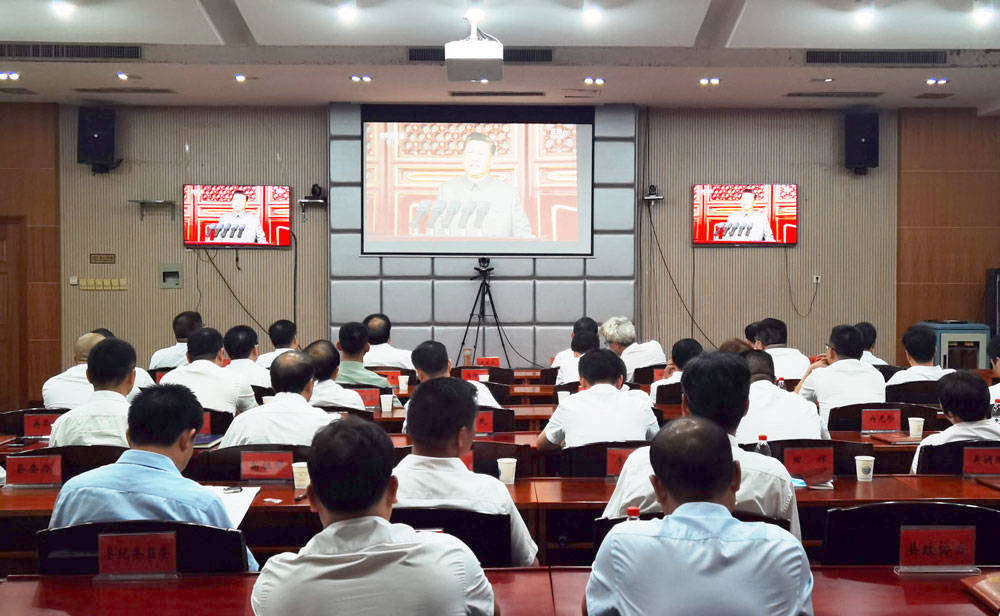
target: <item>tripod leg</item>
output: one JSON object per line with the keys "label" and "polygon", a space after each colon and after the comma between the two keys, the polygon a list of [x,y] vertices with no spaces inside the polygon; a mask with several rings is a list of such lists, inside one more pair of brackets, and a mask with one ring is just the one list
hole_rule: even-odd
{"label": "tripod leg", "polygon": [[[475,297],[468,321],[463,336],[454,365],[460,367],[462,351],[465,348],[469,331],[471,327],[473,318],[477,318],[475,333],[473,353],[474,358],[478,348],[480,331],[485,325],[482,310],[483,302],[485,298],[484,293],[485,288],[488,293],[488,285],[484,280],[480,286]],[[485,347],[485,331],[483,335]]]}
{"label": "tripod leg", "polygon": [[504,336],[499,319],[498,319],[492,295],[488,282],[484,281],[485,293],[484,301],[489,300],[489,307],[494,323],[496,324],[498,337],[503,353],[509,367],[513,369],[513,365],[511,364],[504,339]]}

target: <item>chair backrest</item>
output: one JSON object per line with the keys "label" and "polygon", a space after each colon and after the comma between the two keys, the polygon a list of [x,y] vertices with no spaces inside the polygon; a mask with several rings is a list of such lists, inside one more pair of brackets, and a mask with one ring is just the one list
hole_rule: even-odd
{"label": "chair backrest", "polygon": [[378,389],[380,394],[380,395],[387,394],[394,394],[392,387],[379,387],[369,384],[347,383],[337,383],[342,387],[346,389],[358,390],[359,389]]}
{"label": "chair backrest", "polygon": [[571,395],[579,392],[580,385],[580,381],[573,381],[557,385],[553,387],[554,395],[558,396],[558,392],[563,391],[568,391]]}
{"label": "chair backrest", "polygon": [[520,445],[512,443],[504,443],[488,441],[474,441],[472,447],[474,472],[488,475],[499,478],[499,471],[497,460],[501,458],[515,458],[517,462],[515,471],[517,479],[537,476],[535,463],[536,459],[533,448],[528,445]]}
{"label": "chair backrest", "polygon": [[833,408],[830,412],[828,426],[829,431],[861,431],[862,410],[875,409],[901,409],[901,430],[908,430],[908,417],[920,417],[925,419],[924,431],[936,431],[944,429],[951,424],[947,420],[938,418],[939,408],[907,403],[887,403],[870,403],[856,404]]}
{"label": "chair backrest", "polygon": [[19,457],[59,455],[61,459],[62,481],[65,482],[79,474],[117,461],[121,454],[128,449],[124,447],[103,445],[88,445],[84,446],[73,446],[41,448],[7,456],[7,466],[15,463]]}
{"label": "chair backrest", "polygon": [[159,383],[164,375],[175,368],[171,367],[161,367],[163,368],[150,369],[148,372],[155,383]]}
{"label": "chair backrest", "polygon": [[327,406],[322,406],[318,407],[329,413],[338,413],[351,415],[370,421],[374,421],[374,411],[368,410],[362,410],[351,407],[332,405]]}
{"label": "chair backrest", "polygon": [[680,382],[678,382],[659,386],[656,390],[656,404],[680,404],[682,395],[682,387]]}
{"label": "chair backrest", "polygon": [[632,381],[643,385],[647,385],[654,382],[654,375],[656,370],[666,368],[666,364],[655,364],[634,369]]}
{"label": "chair backrest", "polygon": [[480,561],[483,567],[509,567],[512,563],[510,535],[511,522],[509,515],[499,514],[486,514],[460,509],[393,508],[391,522],[408,524],[416,529],[438,529],[459,539],[468,546]]}
{"label": "chair backrest", "polygon": [[[488,407],[480,406],[477,417],[476,429],[476,433],[488,433],[509,432],[514,431],[515,417],[515,412],[511,409],[499,409]],[[488,415],[488,424],[481,424],[481,417],[486,420]],[[491,428],[484,430],[480,430],[480,426]]]}
{"label": "chair backrest", "polygon": [[408,376],[408,385],[413,387],[416,383],[416,371],[412,369],[390,366],[365,366],[366,369],[381,374],[386,372],[391,373],[397,373]]}
{"label": "chair backrest", "polygon": [[886,401],[891,403],[894,402],[903,402],[917,404],[922,404],[935,405],[939,404],[939,399],[937,393],[937,385],[936,381],[915,381],[886,387]]}
{"label": "chair backrest", "polygon": [[494,399],[501,405],[505,405],[509,403],[510,399],[510,393],[511,385],[493,382],[485,382],[484,384],[489,390]]}
{"label": "chair backrest", "polygon": [[874,456],[874,444],[846,441],[817,439],[789,439],[783,440],[768,441],[772,456],[785,464],[784,453],[787,449],[802,448],[833,448],[833,471],[835,475],[856,475],[856,467],[854,456],[860,455],[869,456]]}
{"label": "chair backrest", "polygon": [[964,450],[969,447],[980,448],[1000,449],[1000,441],[976,440],[950,442],[940,445],[927,445],[920,447],[917,463],[917,474],[941,474],[962,475],[964,466]]}
{"label": "chair backrest", "polygon": [[544,368],[540,370],[539,384],[547,384],[554,385],[559,371],[558,367],[554,368]]}
{"label": "chair backrest", "polygon": [[514,380],[514,372],[512,369],[499,367],[488,367],[489,382],[493,382],[507,384],[513,384]]}
{"label": "chair backrest", "polygon": [[887,382],[892,376],[894,374],[904,369],[904,368],[898,366],[888,365],[873,365],[873,367],[881,373]]}
{"label": "chair backrest", "polygon": [[650,445],[649,441],[637,441],[609,442],[593,443],[577,447],[567,448],[546,455],[544,459],[545,476],[580,477],[609,477],[609,450],[631,450]]}
{"label": "chair backrest", "polygon": [[225,434],[229,427],[235,417],[233,413],[206,408],[203,410],[209,414],[209,433],[217,435]]}
{"label": "chair backrest", "polygon": [[263,398],[266,397],[275,396],[275,390],[270,387],[263,387],[256,385],[251,385],[251,388],[254,394],[254,396],[258,405],[264,404]]}
{"label": "chair backrest", "polygon": [[167,532],[176,532],[177,569],[181,573],[211,573],[246,572],[248,567],[246,547],[242,533],[237,530],[178,521],[121,521],[117,522],[96,522],[38,531],[36,535],[38,547],[40,574],[98,574],[99,536],[103,534],[133,534]]}
{"label": "chair backrest", "polygon": [[398,465],[401,460],[412,453],[412,445],[405,445],[407,446],[397,447],[394,448],[395,458],[395,464]]}
{"label": "chair backrest", "polygon": [[0,434],[4,434],[22,436],[25,434],[24,425],[26,415],[62,414],[68,412],[69,408],[30,408],[24,409],[4,411],[0,412]]}
{"label": "chair backrest", "polygon": [[791,392],[795,390],[795,389],[801,381],[801,379],[785,378],[784,381],[785,389]]}
{"label": "chair backrest", "polygon": [[973,505],[939,502],[884,502],[844,508],[832,508],[827,511],[822,563],[832,565],[898,565],[900,552],[899,527],[906,525],[949,526],[976,526],[976,563],[984,565],[1000,564],[1000,511]]}
{"label": "chair backrest", "polygon": [[288,451],[292,452],[293,463],[307,461],[311,448],[307,446],[264,444],[255,444],[207,450],[192,458],[183,474],[196,481],[242,481],[241,466],[242,452],[281,452]]}

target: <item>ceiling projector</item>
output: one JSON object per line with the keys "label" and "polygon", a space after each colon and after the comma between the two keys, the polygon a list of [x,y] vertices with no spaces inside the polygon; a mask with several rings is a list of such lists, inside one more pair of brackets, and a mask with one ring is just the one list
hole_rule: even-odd
{"label": "ceiling projector", "polygon": [[445,43],[445,57],[448,81],[469,82],[500,81],[503,77],[503,45],[498,39],[478,29],[476,21],[467,19],[471,28],[470,35],[464,39]]}

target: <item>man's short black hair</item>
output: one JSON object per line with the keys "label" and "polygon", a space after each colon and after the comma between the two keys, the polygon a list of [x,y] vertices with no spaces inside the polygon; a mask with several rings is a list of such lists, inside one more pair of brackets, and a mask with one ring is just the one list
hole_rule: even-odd
{"label": "man's short black hair", "polygon": [[745,339],[751,342],[755,342],[758,338],[758,332],[759,322],[756,321],[745,326],[744,331],[744,335]]}
{"label": "man's short black hair", "polygon": [[107,338],[116,338],[115,334],[110,330],[106,328],[96,328],[89,333],[93,333],[98,334]]}
{"label": "man's short black hair", "polygon": [[285,348],[290,346],[296,338],[297,331],[295,323],[286,319],[280,319],[271,324],[268,329],[268,335],[274,347],[279,348]]}
{"label": "man's short black hair", "polygon": [[599,325],[595,320],[589,317],[582,317],[575,322],[573,326],[573,334],[577,335],[583,332],[587,332],[592,333],[596,336],[598,332]]}
{"label": "man's short black hair", "polygon": [[991,362],[996,359],[1000,357],[1000,333],[989,340],[986,350],[988,358]]}
{"label": "man's short black hair", "polygon": [[88,354],[87,367],[90,382],[96,387],[112,387],[123,383],[134,370],[136,365],[136,353],[132,345],[125,341],[115,338],[106,338],[94,346]]}
{"label": "man's short black hair", "polygon": [[443,374],[447,369],[449,360],[446,347],[441,342],[429,340],[418,345],[411,353],[411,360],[415,368],[429,376],[435,376]]}
{"label": "man's short black hair", "polygon": [[315,371],[311,358],[302,352],[293,350],[282,353],[274,359],[270,367],[270,371],[272,387],[276,393],[284,392],[301,393],[313,378]]}
{"label": "man's short black hair", "polygon": [[597,332],[582,331],[575,334],[571,341],[571,350],[582,354],[600,349],[600,341]]}
{"label": "man's short black hair", "polygon": [[368,331],[368,342],[373,345],[388,343],[390,339],[391,325],[391,321],[387,315],[380,313],[375,313],[367,316],[363,322]]}
{"label": "man's short black hair", "polygon": [[223,347],[223,338],[220,332],[214,328],[204,327],[193,332],[188,336],[187,351],[191,361],[202,360],[200,359],[214,360],[219,352]]}
{"label": "man's short black hair", "polygon": [[181,384],[165,384],[141,388],[130,405],[128,416],[129,435],[133,444],[137,446],[149,445],[172,446],[186,430],[200,431],[203,424],[203,408],[191,390]]}
{"label": "man's short black hair", "polygon": [[436,378],[421,383],[414,391],[408,404],[407,417],[407,432],[415,444],[437,447],[442,446],[452,439],[463,426],[473,431],[478,410],[476,391],[473,385],[459,379],[451,378]]}
{"label": "man's short black hair", "polygon": [[762,320],[757,324],[756,339],[766,346],[787,344],[787,325],[782,321],[778,319],[769,317]]}
{"label": "man's short black hair", "polygon": [[579,376],[591,384],[606,383],[615,384],[619,377],[625,378],[627,374],[627,368],[619,356],[609,349],[599,349],[586,353],[579,358]]}
{"label": "man's short black hair", "polygon": [[674,343],[671,350],[671,358],[674,364],[678,369],[683,371],[685,365],[692,359],[703,352],[703,347],[697,340],[690,338],[684,338]]}
{"label": "man's short black hair", "polygon": [[304,353],[309,356],[313,364],[315,373],[315,378],[318,382],[330,380],[339,367],[340,363],[340,354],[332,343],[329,340],[321,339],[311,343],[304,349]]}
{"label": "man's short black hair", "polygon": [[368,333],[367,329],[362,323],[356,322],[350,322],[342,325],[339,330],[338,341],[343,351],[348,354],[353,355],[360,354],[368,343]]}
{"label": "man's short black hair", "polygon": [[251,354],[258,343],[258,337],[256,332],[251,327],[244,325],[238,325],[229,329],[224,336],[223,343],[227,353],[231,359],[247,359]]}
{"label": "man's short black hair", "polygon": [[902,342],[908,354],[915,360],[919,362],[928,362],[934,359],[937,346],[937,337],[934,331],[928,327],[919,325],[914,325],[907,329],[902,338]]}
{"label": "man's short black hair", "polygon": [[750,372],[748,362],[737,354],[721,352],[708,352],[697,356],[689,362],[683,371],[681,378],[682,388],[687,407],[692,414],[712,420],[721,426],[727,432],[734,433],[746,411],[749,394]]}
{"label": "man's short black hair", "polygon": [[741,356],[747,361],[752,378],[759,376],[765,376],[770,381],[775,381],[775,373],[773,359],[770,354],[765,351],[755,350],[741,352]]}
{"label": "man's short black hair", "polygon": [[199,312],[191,311],[184,311],[175,316],[172,325],[173,331],[176,339],[180,341],[186,340],[192,332],[203,327],[202,317]]}
{"label": "man's short black hair", "polygon": [[672,421],[659,432],[653,441],[650,450],[650,461],[655,474],[673,498],[680,503],[712,500],[727,489],[731,484],[733,477],[733,461],[731,445],[726,432],[715,422],[699,417],[682,417]]}
{"label": "man's short black hair", "polygon": [[877,331],[874,325],[869,322],[859,322],[853,326],[862,334],[863,342],[865,350],[871,349],[874,345],[877,339]]}
{"label": "man's short black hair", "polygon": [[958,417],[964,422],[978,421],[990,417],[991,411],[991,401],[988,387],[983,379],[974,373],[963,371],[958,371],[942,376],[937,382],[937,392],[943,411],[949,412]]}
{"label": "man's short black hair", "polygon": [[830,335],[828,345],[840,356],[844,358],[860,359],[865,349],[862,335],[854,326],[848,325],[838,325],[833,328]]}
{"label": "man's short black hair", "polygon": [[379,425],[348,415],[343,419],[332,422],[316,432],[311,444],[311,451],[307,464],[310,480],[316,497],[329,511],[355,513],[367,510],[383,497],[390,481],[395,463],[395,453],[393,443],[385,431]]}

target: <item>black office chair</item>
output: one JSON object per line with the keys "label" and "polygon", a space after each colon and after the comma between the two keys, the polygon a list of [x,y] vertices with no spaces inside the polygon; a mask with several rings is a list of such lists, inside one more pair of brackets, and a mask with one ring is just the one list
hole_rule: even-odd
{"label": "black office chair", "polygon": [[350,407],[336,405],[318,406],[328,413],[339,413],[345,415],[351,415],[370,421],[374,421],[374,411],[368,410],[362,410]]}
{"label": "black office chair", "polygon": [[209,424],[209,433],[215,435],[220,435],[225,434],[235,417],[233,413],[206,408],[204,411],[208,414]]}
{"label": "black office chair", "polygon": [[925,419],[924,431],[940,431],[951,425],[946,419],[938,418],[939,408],[907,403],[865,403],[844,406],[831,409],[828,424],[829,431],[861,431],[862,410],[895,409],[901,409],[901,423],[900,430],[908,431],[908,417],[920,417]]}
{"label": "black office chair", "polygon": [[488,367],[489,382],[500,383],[510,385],[514,383],[514,373],[513,369],[498,367]]}
{"label": "black office chair", "polygon": [[573,381],[554,386],[553,391],[558,401],[558,392],[563,391],[569,392],[571,395],[579,392],[580,382],[578,381]]}
{"label": "black office chair", "polygon": [[[288,451],[292,452],[293,462],[302,462],[307,461],[311,448],[307,446],[264,444],[257,444],[221,448],[212,450],[207,450],[192,458],[183,473],[187,477],[199,482],[214,481],[242,481],[241,462],[243,452],[281,452]],[[286,482],[292,482],[290,477]]]}
{"label": "black office chair", "polygon": [[508,567],[512,565],[511,534],[511,523],[509,515],[499,514],[485,514],[462,509],[424,508],[393,508],[391,522],[407,524],[416,529],[438,529],[459,539],[469,547],[484,567]]}
{"label": "black office chair", "polygon": [[4,411],[0,412],[0,434],[24,436],[25,432],[25,416],[39,414],[61,414],[68,412],[69,408],[29,408],[24,409]]}
{"label": "black office chair", "polygon": [[[772,456],[785,464],[785,450],[799,448],[833,448],[833,469],[834,475],[856,475],[856,465],[854,456],[874,456],[874,444],[846,441],[817,439],[789,439],[783,440],[768,441]],[[753,444],[748,449],[752,452]]]}
{"label": "black office chair", "polygon": [[888,365],[873,365],[873,367],[881,373],[887,382],[895,373],[905,369],[903,367]]}
{"label": "black office chair", "polygon": [[540,374],[539,383],[544,384],[554,385],[558,374],[559,368],[545,368],[540,370]]}
{"label": "black office chair", "polygon": [[346,389],[358,390],[369,389],[374,389],[379,391],[380,395],[393,394],[394,392],[392,387],[380,387],[369,384],[345,383],[337,383],[342,387]]}
{"label": "black office chair", "polygon": [[36,533],[39,558],[39,573],[49,575],[98,574],[98,552],[99,536],[103,534],[133,534],[171,532],[176,533],[177,569],[179,573],[223,573],[248,571],[248,562],[245,542],[241,531],[193,523],[172,521],[120,521],[116,522],[99,522],[42,530]]}
{"label": "black office chair", "polygon": [[171,367],[166,367],[164,368],[160,368],[152,369],[148,370],[148,372],[155,383],[159,383],[164,375],[175,368]]}
{"label": "black office chair", "polygon": [[1000,441],[979,440],[949,442],[941,445],[927,445],[920,448],[917,463],[917,474],[937,474],[962,475],[964,464],[964,450],[969,447],[980,448],[997,449],[998,458],[1000,455]]}
{"label": "black office chair", "polygon": [[473,471],[499,478],[499,471],[497,460],[501,458],[513,458],[517,459],[516,470],[516,478],[522,478],[538,476],[536,465],[537,456],[534,449],[528,445],[520,445],[512,443],[504,443],[488,441],[474,441],[472,445],[473,459]]}
{"label": "black office chair", "polygon": [[386,377],[386,373],[399,373],[401,376],[404,375],[408,377],[408,386],[414,386],[417,382],[416,371],[412,369],[388,366],[366,366],[366,369],[379,374]]}
{"label": "black office chair", "polygon": [[643,385],[649,385],[655,381],[654,375],[656,370],[666,369],[666,364],[656,364],[638,368],[636,368],[633,373],[633,377],[630,381]]}
{"label": "black office chair", "polygon": [[251,385],[251,388],[254,394],[254,396],[258,405],[264,404],[263,397],[271,397],[276,395],[274,389],[270,387],[263,387],[256,385]]}
{"label": "black office chair", "polygon": [[608,450],[615,449],[626,450],[630,453],[638,448],[647,446],[651,443],[645,441],[637,440],[633,441],[592,443],[587,445],[564,449],[546,454],[543,463],[546,476],[577,477],[608,477]]}
{"label": "black office chair", "polygon": [[681,384],[678,382],[659,386],[656,390],[656,404],[681,404],[682,390]]}
{"label": "black office chair", "polygon": [[503,405],[509,404],[511,397],[510,392],[512,385],[493,382],[485,382],[484,384],[490,392],[498,404]]}
{"label": "black office chair", "polygon": [[[515,412],[511,409],[499,409],[488,407],[480,406],[477,416],[476,425],[476,433],[490,433],[509,432],[514,431],[515,417]],[[491,429],[480,429],[482,427]]]}
{"label": "black office chair", "polygon": [[939,405],[940,403],[937,393],[937,381],[915,381],[896,385],[887,386],[885,391],[887,403],[897,403],[901,402],[924,405]]}
{"label": "black office chair", "polygon": [[115,463],[128,448],[118,446],[100,445],[88,445],[86,446],[77,446],[55,447],[36,449],[16,454],[9,455],[5,464],[8,468],[13,464],[17,464],[19,458],[35,456],[44,456],[57,455],[61,456],[61,463],[62,481],[65,482],[79,474],[109,464]]}

